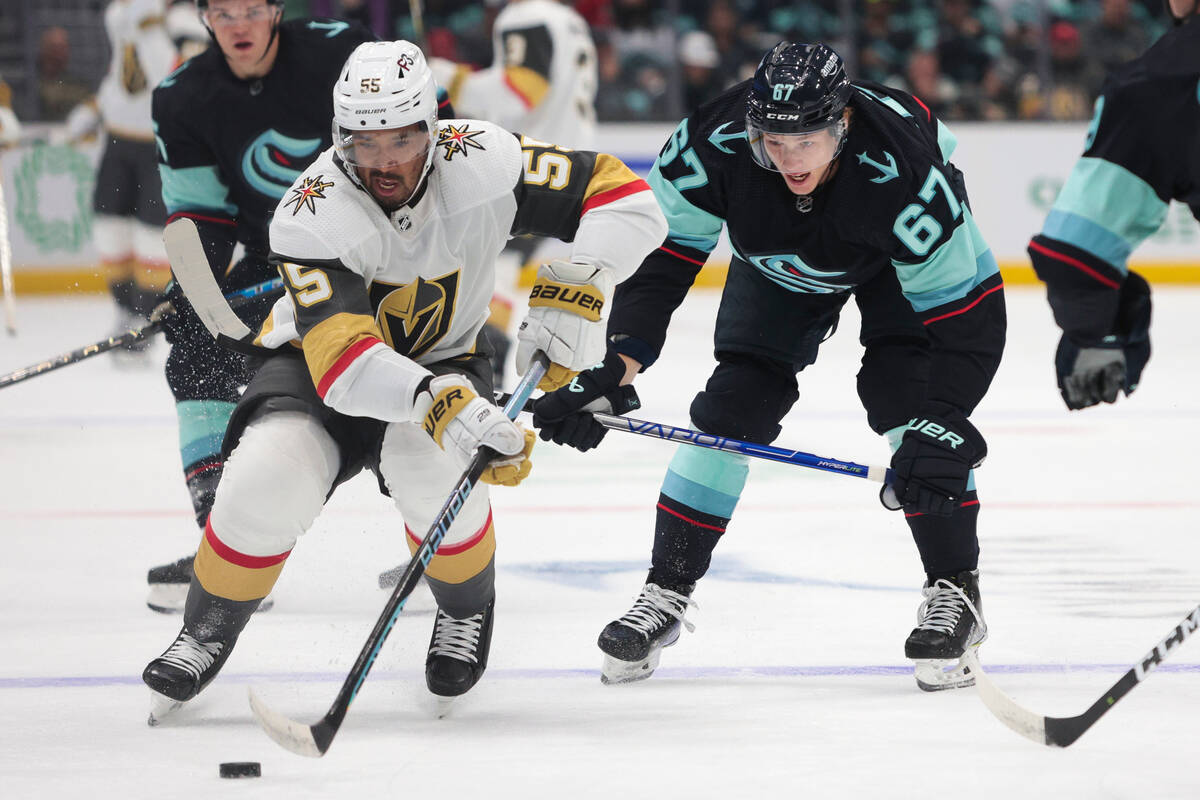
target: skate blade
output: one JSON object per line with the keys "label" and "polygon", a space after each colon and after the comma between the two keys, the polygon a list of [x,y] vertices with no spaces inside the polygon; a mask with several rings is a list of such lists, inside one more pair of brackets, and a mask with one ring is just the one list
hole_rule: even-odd
{"label": "skate blade", "polygon": [[167,717],[182,707],[183,702],[173,699],[151,689],[151,707],[147,722],[149,726],[154,727],[158,726]]}
{"label": "skate blade", "polygon": [[660,661],[661,647],[652,651],[646,659],[638,661],[624,661],[606,654],[602,666],[600,679],[602,684],[608,685],[632,683],[648,679],[655,671]]}
{"label": "skate blade", "polygon": [[434,707],[433,712],[437,719],[444,719],[450,714],[454,707],[456,698],[452,697],[448,697],[434,696]]}
{"label": "skate blade", "polygon": [[940,659],[918,660],[914,662],[914,676],[919,689],[928,692],[933,692],[974,686],[975,678],[970,661],[965,654],[960,659]]}
{"label": "skate blade", "polygon": [[[150,584],[150,589],[146,605],[153,611],[164,614],[182,614],[185,606],[190,584]],[[271,610],[274,605],[273,597],[269,594],[257,608],[256,613],[263,613]]]}
{"label": "skate blade", "polygon": [[164,614],[179,614],[183,613],[189,587],[188,583],[150,584],[150,591],[146,602],[148,607],[153,611]]}

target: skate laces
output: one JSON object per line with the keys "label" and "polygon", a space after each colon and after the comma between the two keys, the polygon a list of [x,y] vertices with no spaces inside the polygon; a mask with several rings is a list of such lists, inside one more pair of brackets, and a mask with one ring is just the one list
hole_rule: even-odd
{"label": "skate laces", "polygon": [[684,615],[688,607],[699,608],[698,604],[686,595],[649,583],[644,586],[641,593],[630,610],[618,622],[649,637],[651,633],[664,624],[671,618],[680,621],[689,632],[693,632],[695,627]]}
{"label": "skate laces", "polygon": [[925,598],[917,612],[919,629],[931,630],[951,635],[965,609],[969,609],[976,621],[982,638],[986,636],[987,629],[986,624],[976,607],[966,595],[962,588],[947,579],[939,579],[921,590]]}
{"label": "skate laces", "polygon": [[224,644],[220,642],[205,643],[197,640],[186,632],[182,632],[176,640],[160,658],[160,660],[184,670],[197,679],[211,666],[224,648]]}
{"label": "skate laces", "polygon": [[438,609],[432,643],[428,652],[429,656],[442,655],[451,657],[473,664],[478,663],[477,652],[480,640],[484,615],[482,612],[462,620],[455,619]]}

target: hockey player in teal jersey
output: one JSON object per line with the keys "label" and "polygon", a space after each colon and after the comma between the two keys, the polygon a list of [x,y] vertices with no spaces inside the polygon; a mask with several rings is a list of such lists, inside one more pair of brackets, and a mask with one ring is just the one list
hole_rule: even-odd
{"label": "hockey player in teal jersey", "polygon": [[[894,490],[915,539],[926,576],[918,623],[904,645],[922,687],[931,690],[972,684],[973,678],[951,665],[985,638],[978,583],[977,498],[972,470],[984,459],[987,445],[968,417],[986,392],[1002,355],[1006,324],[1001,280],[995,260],[973,219],[961,173],[950,161],[955,138],[917,98],[873,83],[848,81],[839,55],[824,45],[783,43],[765,55],[753,79],[733,87],[683,120],[661,151],[648,179],[671,226],[667,239],[615,293],[608,329],[610,347],[602,365],[577,377],[574,386],[539,399],[534,420],[543,438],[585,449],[596,444],[603,430],[585,411],[627,410],[633,376],[659,358],[669,321],[725,228],[734,251],[714,330],[717,367],[690,407],[692,425],[707,433],[768,444],[782,432],[779,423],[798,398],[797,374],[812,363],[851,295],[861,311],[864,352],[857,385],[870,427],[893,445]],[[663,646],[676,641],[694,590],[731,518],[748,475],[747,457],[683,445],[675,454],[660,493],[650,574],[631,610],[600,633],[606,683],[648,678]]]}
{"label": "hockey player in teal jersey", "polygon": [[[359,43],[375,38],[363,27],[336,20],[300,19],[282,22],[284,0],[197,0],[197,8],[214,41],[212,47],[187,61],[158,85],[152,95],[152,113],[167,222],[183,215],[193,219],[200,230],[211,265],[225,292],[250,286],[276,276],[266,260],[268,217],[293,180],[331,143],[329,92],[345,59]],[[169,319],[165,335],[170,345],[165,374],[175,400],[183,471],[198,526],[204,527],[223,468],[221,445],[227,421],[249,376],[245,356],[219,348],[183,297],[173,294],[177,313]],[[148,606],[160,612],[181,613],[191,576],[192,554],[150,570]],[[238,310],[250,323],[258,323],[274,298],[266,297]],[[234,247],[242,244],[245,256],[231,264]]]}
{"label": "hockey player in teal jersey", "polygon": [[1169,201],[1180,200],[1200,219],[1200,24],[1197,0],[1168,0],[1175,25],[1140,57],[1113,72],[1102,87],[1083,152],[1051,209],[1040,234],[1033,236],[1028,249],[1037,274],[1047,285],[1048,299],[1062,333],[1055,360],[1059,388],[1067,407],[1073,410],[1116,401],[1120,392],[1133,393],[1150,355],[1151,287],[1126,264],[1131,252],[1165,223]]}

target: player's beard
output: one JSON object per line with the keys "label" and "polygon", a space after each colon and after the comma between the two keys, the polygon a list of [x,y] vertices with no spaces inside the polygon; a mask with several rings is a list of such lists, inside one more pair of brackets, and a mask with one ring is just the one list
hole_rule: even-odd
{"label": "player's beard", "polygon": [[408,165],[378,169],[365,169],[364,182],[370,194],[384,210],[390,213],[401,207],[413,196],[420,182],[422,170],[412,168]]}

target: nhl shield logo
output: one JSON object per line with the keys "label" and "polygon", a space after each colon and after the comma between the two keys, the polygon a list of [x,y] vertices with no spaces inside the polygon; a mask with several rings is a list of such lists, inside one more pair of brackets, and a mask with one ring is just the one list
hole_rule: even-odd
{"label": "nhl shield logo", "polygon": [[452,323],[460,273],[456,271],[430,281],[420,278],[406,286],[376,282],[370,288],[371,304],[376,307],[376,320],[387,344],[401,354],[414,359],[433,348],[447,333]]}

